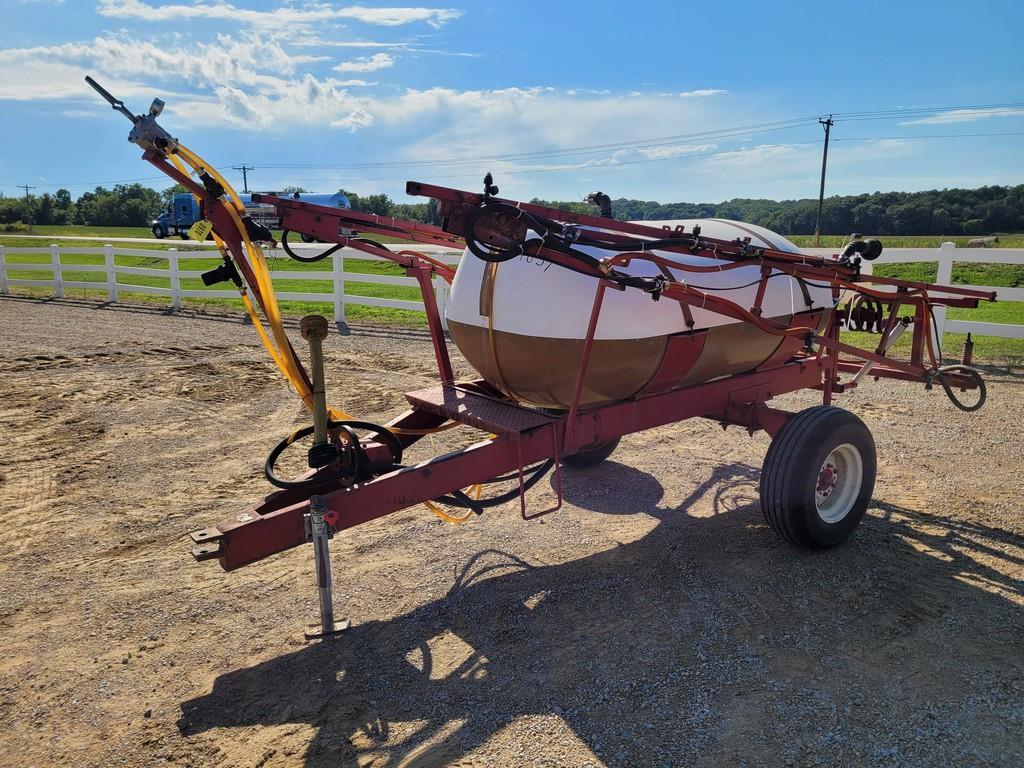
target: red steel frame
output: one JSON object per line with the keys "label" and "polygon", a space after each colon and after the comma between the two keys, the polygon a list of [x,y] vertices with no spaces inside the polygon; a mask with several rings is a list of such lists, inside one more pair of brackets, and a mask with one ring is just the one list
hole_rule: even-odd
{"label": "red steel frame", "polygon": [[[523,466],[560,457],[623,435],[697,416],[775,434],[791,415],[766,405],[773,397],[800,389],[821,389],[824,404],[854,384],[839,382],[838,373],[858,371],[865,361],[873,361],[872,376],[928,382],[936,364],[928,306],[976,306],[979,300],[994,300],[995,293],[869,276],[859,277],[854,269],[831,260],[766,249],[754,252],[742,243],[693,236],[692,246],[658,249],[719,257],[731,261],[724,269],[760,263],[763,282],[751,309],[670,280],[661,296],[688,306],[702,306],[779,336],[804,338],[803,348],[772,359],[755,371],[685,388],[647,394],[596,408],[582,408],[579,403],[605,291],[619,286],[607,279],[605,271],[639,258],[679,269],[679,264],[649,252],[619,253],[594,272],[595,296],[570,409],[564,415],[547,417],[526,429],[505,432],[465,448],[355,484],[316,491],[326,502],[334,530],[342,530],[518,470],[521,484]],[[350,246],[396,262],[419,281],[441,381],[449,393],[494,392],[483,380],[456,386],[431,279],[437,273],[450,282],[455,269],[410,250],[394,252],[361,238],[363,234],[398,235],[415,242],[462,247],[466,233],[460,229],[468,210],[497,198],[410,182],[408,192],[438,198],[446,228],[315,205],[288,198],[254,194],[254,200],[275,205],[284,229],[312,236],[323,242]],[[839,342],[842,312],[828,308],[829,320],[823,333],[806,326],[791,327],[760,317],[764,280],[772,270],[831,283],[836,299],[841,290],[854,290],[880,300],[890,309],[884,331],[893,329],[903,306],[914,308],[914,335],[910,363]],[[214,527],[193,533],[197,560],[218,559],[225,570],[232,570],[305,543],[309,493],[299,490],[280,491]],[[243,247],[228,215],[205,189],[170,165],[161,152],[149,151],[144,157],[202,199],[204,211],[226,243],[257,301],[262,301],[244,257]],[[664,229],[584,215],[514,201],[500,200],[527,212],[570,224],[599,228],[608,239],[665,238]],[[423,409],[416,393],[409,394],[413,408],[387,426],[413,431],[430,429],[458,416]],[[565,264],[565,254],[539,245],[527,253]],[[372,459],[389,460],[386,446],[366,439],[363,446]],[[951,386],[974,387],[971,378],[950,374]],[[416,434],[399,433],[404,446],[419,440]],[[866,284],[886,285],[896,292],[877,291]],[[933,368],[922,363],[927,352]],[[361,235],[340,234],[356,228]],[[841,359],[841,352],[857,359]]]}

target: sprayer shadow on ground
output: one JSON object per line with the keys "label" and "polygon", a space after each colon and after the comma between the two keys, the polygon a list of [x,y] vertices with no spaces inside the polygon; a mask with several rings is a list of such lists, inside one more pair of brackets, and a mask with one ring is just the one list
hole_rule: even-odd
{"label": "sprayer shadow on ground", "polygon": [[[874,502],[862,527],[846,545],[824,553],[804,554],[777,540],[764,524],[756,499],[758,471],[744,464],[723,465],[674,509],[660,508],[664,489],[654,477],[610,460],[601,466],[601,485],[590,472],[564,472],[564,493],[571,504],[600,514],[629,514],[641,509],[659,518],[651,532],[639,539],[563,565],[536,566],[496,548],[465,556],[449,594],[388,622],[358,623],[341,638],[220,676],[211,693],[183,702],[179,730],[188,738],[218,728],[306,722],[318,729],[304,756],[307,766],[352,765],[375,757],[374,765],[446,765],[478,749],[523,714],[558,716],[599,760],[610,765],[773,763],[826,756],[825,764],[881,763],[897,757],[929,763],[944,759],[1011,765],[1024,754],[1021,738],[1007,740],[1007,727],[1020,707],[1024,644],[1017,633],[1024,583],[974,559],[973,552],[1021,564],[1024,545],[1019,535],[885,502]],[[935,656],[954,653],[964,660],[958,673],[934,664]],[[953,718],[973,735],[969,743],[958,742],[947,725]],[[524,765],[546,753],[527,751],[544,733],[524,738]],[[419,724],[402,738],[392,733],[392,723]],[[697,518],[689,513],[700,499],[714,514]],[[628,496],[604,490],[617,483],[632,490]],[[462,655],[443,650],[454,638]]]}

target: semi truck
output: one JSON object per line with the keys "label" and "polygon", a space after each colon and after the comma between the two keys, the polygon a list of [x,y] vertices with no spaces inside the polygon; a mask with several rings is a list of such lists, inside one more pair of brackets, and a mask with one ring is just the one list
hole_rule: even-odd
{"label": "semi truck", "polygon": [[[176,236],[187,240],[189,230],[202,216],[199,206],[191,193],[180,193],[174,195],[166,209],[151,223],[151,230],[154,237],[160,239]],[[241,194],[240,197],[247,213],[257,223],[271,229],[277,229],[281,225],[274,206],[264,205],[252,202],[252,194]],[[349,209],[351,205],[347,197],[341,193],[296,193],[289,195],[290,197],[314,204]],[[268,192],[265,194],[284,195],[276,192]]]}

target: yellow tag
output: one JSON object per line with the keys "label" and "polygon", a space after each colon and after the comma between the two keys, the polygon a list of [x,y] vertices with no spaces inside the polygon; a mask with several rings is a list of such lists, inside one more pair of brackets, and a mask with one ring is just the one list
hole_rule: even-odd
{"label": "yellow tag", "polygon": [[200,242],[204,242],[214,227],[211,222],[207,220],[200,220],[193,224],[188,233],[188,237]]}

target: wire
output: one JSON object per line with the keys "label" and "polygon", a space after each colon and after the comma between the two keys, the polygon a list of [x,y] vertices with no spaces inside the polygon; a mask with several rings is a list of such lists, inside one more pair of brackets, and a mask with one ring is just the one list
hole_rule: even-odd
{"label": "wire", "polygon": [[[540,158],[569,157],[611,150],[650,148],[654,146],[669,146],[693,139],[712,139],[784,130],[815,124],[818,115],[783,120],[620,142],[612,142],[530,152],[412,161],[389,161],[358,163],[267,163],[254,165],[258,169],[306,169],[357,170],[448,167],[487,162],[516,161]],[[832,113],[834,122],[847,122],[895,119],[901,117],[916,117],[937,116],[951,112],[986,112],[992,115],[1016,115],[1016,110],[1024,108],[1024,102],[1007,102],[1002,103],[844,112]],[[53,187],[85,187],[109,184],[136,183],[161,180],[162,176],[89,182],[53,183]],[[696,153],[673,158],[655,158],[633,161],[621,161],[607,166],[587,166],[588,169],[685,159],[723,153]],[[1017,132],[1001,133],[945,134],[940,138],[994,136],[1018,136],[1024,134]],[[833,141],[934,138],[930,136],[833,138]],[[502,173],[555,172],[574,169],[574,168],[503,170]],[[805,143],[820,143],[816,141],[777,145],[794,146]],[[362,180],[365,181],[391,180],[386,178]],[[16,184],[4,183],[0,186],[12,187]],[[441,178],[463,178],[450,176]]]}
{"label": "wire", "polygon": [[[557,156],[570,156],[614,149],[643,149],[653,145],[664,146],[695,139],[725,138],[730,136],[784,130],[811,124],[817,120],[817,115],[765,123],[761,123],[622,142],[614,142],[532,152],[414,161],[388,161],[357,163],[272,163],[257,165],[262,169],[284,169],[323,168],[353,170],[364,169],[441,167],[499,161],[508,161]],[[984,111],[993,114],[1015,114],[1016,109],[1024,107],[1024,101],[1002,104],[881,110],[862,112],[834,113],[835,122],[894,119],[900,117],[939,115],[947,112],[968,111]]]}
{"label": "wire", "polygon": [[[779,149],[821,144],[820,138],[805,141],[783,143],[709,152],[699,152],[667,158],[646,158],[631,160],[620,160],[602,165],[583,163],[552,167],[502,168],[499,173],[507,175],[558,173],[580,170],[593,171],[600,171],[641,164],[687,161],[725,155],[740,155],[760,151],[766,148]],[[831,142],[839,142],[893,140],[923,140],[937,138],[962,138],[1022,136],[1024,132],[998,132],[993,133],[938,134],[934,135],[866,137],[832,137]],[[464,173],[430,176],[435,180],[475,178],[477,173],[468,171]],[[394,181],[395,176],[361,177],[359,182]],[[321,178],[336,178],[332,175]],[[311,175],[306,178],[318,178]]]}

